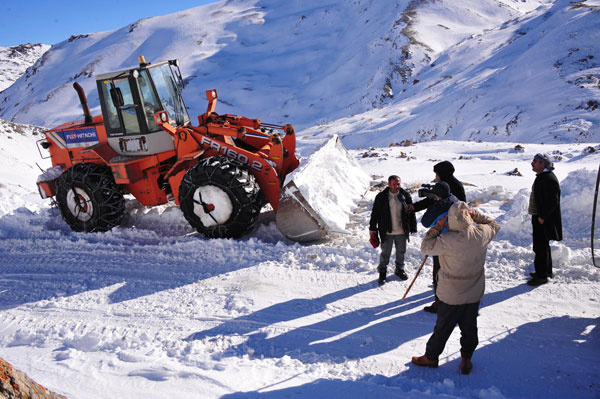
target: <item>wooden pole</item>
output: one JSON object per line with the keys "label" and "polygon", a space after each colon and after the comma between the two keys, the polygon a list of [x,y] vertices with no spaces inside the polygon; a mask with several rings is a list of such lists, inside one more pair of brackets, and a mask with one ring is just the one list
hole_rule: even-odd
{"label": "wooden pole", "polygon": [[425,255],[425,256],[412,281],[408,287],[404,295],[401,300],[403,301],[406,297],[408,293],[412,287],[418,276],[426,261],[428,257],[428,255]]}

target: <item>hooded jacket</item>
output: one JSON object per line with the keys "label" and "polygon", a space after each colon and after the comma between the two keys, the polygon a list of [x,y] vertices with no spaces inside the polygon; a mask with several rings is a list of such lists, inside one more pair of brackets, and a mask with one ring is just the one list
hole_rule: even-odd
{"label": "hooded jacket", "polygon": [[474,303],[480,301],[483,296],[485,288],[485,278],[484,269],[487,247],[500,228],[497,222],[491,218],[475,210],[470,211],[466,203],[460,201],[450,207],[448,218],[449,231],[440,235],[441,228],[437,225],[428,231],[421,245],[421,251],[425,254],[439,257],[440,269],[438,276],[437,296],[446,304],[455,305]]}
{"label": "hooded jacket", "polygon": [[[446,182],[450,187],[450,193],[460,201],[466,202],[466,196],[463,185],[460,181],[453,176],[455,170],[452,164],[448,161],[442,161],[433,166],[434,171],[439,177],[441,182]],[[415,213],[422,210],[427,209],[434,204],[435,200],[431,198],[425,198],[413,204]]]}
{"label": "hooded jacket", "polygon": [[447,161],[442,161],[435,165],[433,169],[434,171],[439,177],[441,181],[448,183],[451,193],[455,196],[461,201],[466,202],[466,195],[462,184],[459,180],[455,178],[453,174],[455,169],[451,162]]}

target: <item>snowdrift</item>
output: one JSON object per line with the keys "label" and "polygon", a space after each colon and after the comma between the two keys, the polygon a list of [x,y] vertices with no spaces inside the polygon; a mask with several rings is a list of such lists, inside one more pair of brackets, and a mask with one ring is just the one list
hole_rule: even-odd
{"label": "snowdrift", "polygon": [[[563,240],[569,247],[582,248],[589,246],[589,236],[591,227],[594,192],[597,175],[593,170],[581,169],[569,173],[566,178],[560,181],[561,189],[561,209],[563,224]],[[528,206],[531,189],[523,188],[501,207],[507,213],[499,219],[502,228],[498,237],[509,241],[514,244],[521,245],[528,245],[531,241],[531,217],[528,213]],[[596,223],[598,224],[598,214]]]}

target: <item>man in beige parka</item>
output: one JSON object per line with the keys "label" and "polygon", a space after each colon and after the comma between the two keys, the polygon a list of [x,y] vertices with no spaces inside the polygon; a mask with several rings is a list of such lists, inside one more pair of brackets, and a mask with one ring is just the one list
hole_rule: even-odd
{"label": "man in beige parka", "polygon": [[[469,374],[472,368],[471,357],[478,343],[477,328],[477,319],[479,304],[485,289],[485,278],[484,269],[487,247],[500,228],[495,220],[473,209],[469,209],[465,202],[459,201],[450,207],[447,218],[441,218],[436,225],[429,230],[422,242],[421,251],[425,254],[439,257],[441,267],[438,277],[437,295],[440,300],[434,332],[427,343],[425,355],[411,358],[413,363],[419,366],[438,367],[438,359],[444,348],[447,341],[457,323],[461,331],[461,373]],[[439,234],[447,224],[450,229],[445,234]]]}

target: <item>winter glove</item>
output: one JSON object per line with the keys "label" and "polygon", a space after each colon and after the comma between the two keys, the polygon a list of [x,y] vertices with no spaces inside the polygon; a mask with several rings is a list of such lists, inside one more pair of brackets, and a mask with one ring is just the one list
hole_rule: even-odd
{"label": "winter glove", "polygon": [[377,248],[378,247],[380,243],[377,232],[375,231],[370,231],[370,239],[369,241],[373,248]]}

